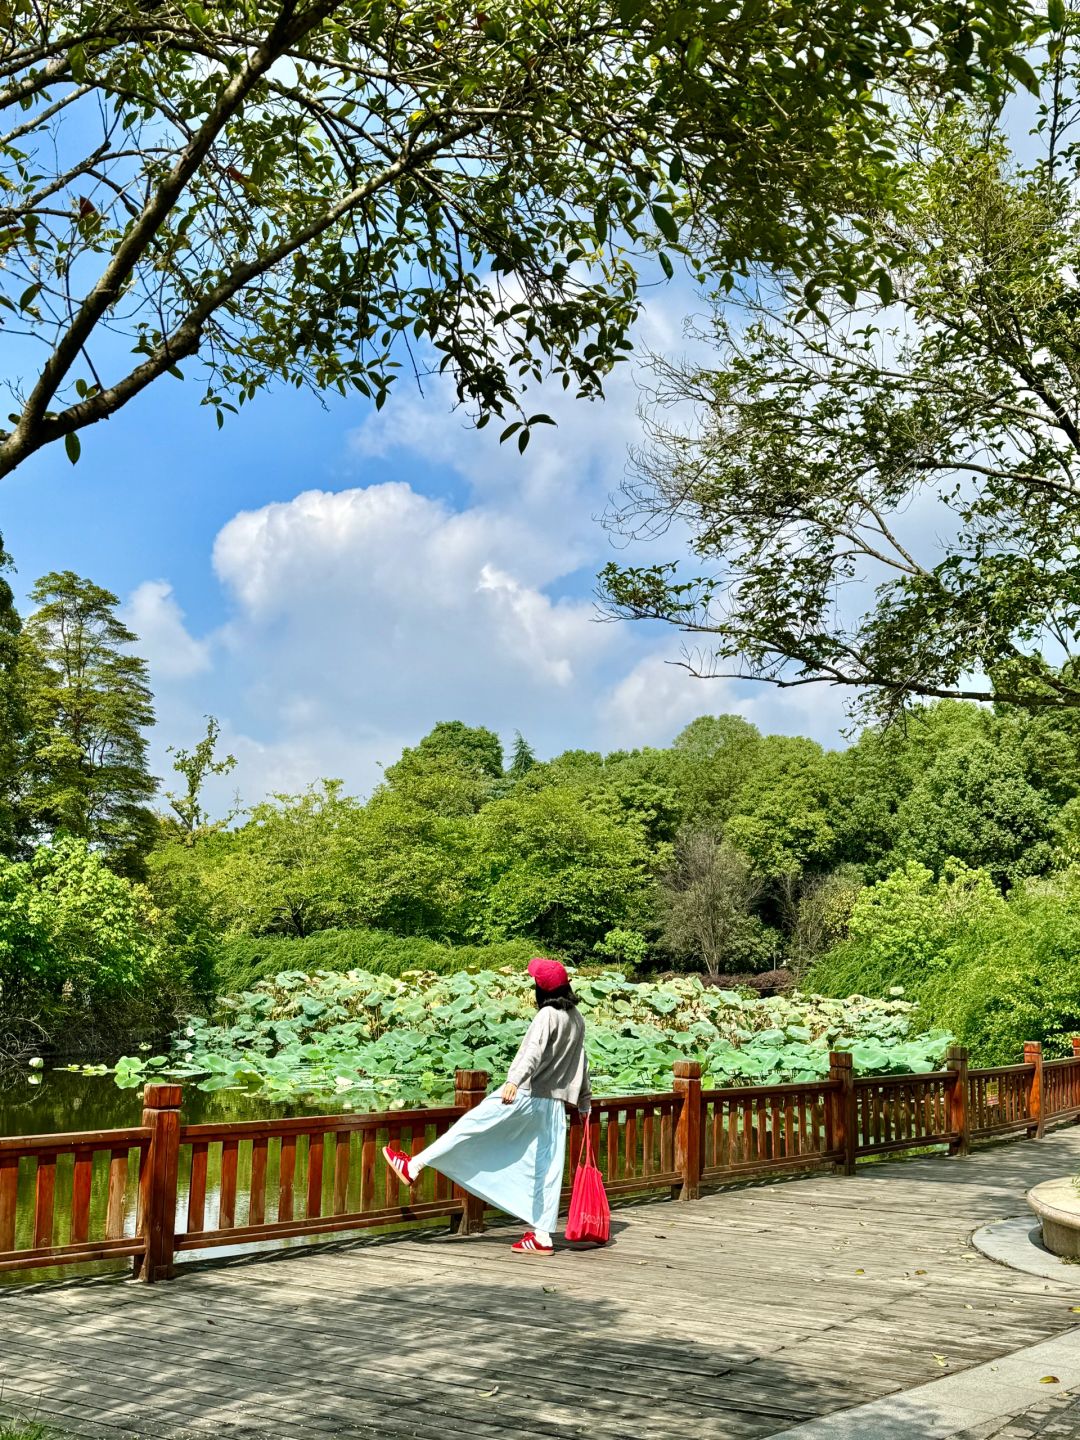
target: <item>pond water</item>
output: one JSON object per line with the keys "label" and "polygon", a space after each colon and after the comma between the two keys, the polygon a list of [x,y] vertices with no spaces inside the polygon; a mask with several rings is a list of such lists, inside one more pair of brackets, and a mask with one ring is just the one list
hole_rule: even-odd
{"label": "pond water", "polygon": [[[142,1112],[141,1088],[120,1089],[110,1076],[91,1076],[47,1068],[41,1072],[0,1075],[0,1137],[104,1130],[139,1125]],[[278,1118],[343,1112],[344,1104],[329,1097],[315,1102],[294,1101],[276,1104],[240,1090],[221,1090],[209,1094],[185,1085],[181,1115],[186,1123]],[[117,1261],[106,1264],[25,1271],[0,1271],[0,1287],[80,1275],[130,1272],[130,1261]],[[71,1158],[63,1157],[57,1163],[54,1243],[65,1243],[69,1233],[71,1216]],[[19,1246],[29,1244],[33,1210],[34,1162],[23,1160],[19,1175]],[[91,1225],[101,1221],[106,1192],[108,1153],[96,1156],[92,1186]],[[127,1232],[134,1233],[136,1198],[134,1168],[132,1164],[125,1204]],[[212,1212],[218,1190],[218,1164],[212,1161],[207,1181],[208,1214]],[[302,1186],[306,1177],[306,1155],[301,1148],[297,1158],[297,1184]],[[276,1203],[276,1174],[268,1175],[267,1203]],[[183,1221],[186,1208],[186,1184],[181,1185],[179,1222]],[[213,1252],[219,1257],[239,1253],[241,1247],[222,1247]],[[237,1214],[237,1224],[244,1223],[244,1216]],[[298,1241],[280,1243],[307,1243],[302,1236]]]}
{"label": "pond water", "polygon": [[[111,1076],[89,1075],[47,1069],[37,1072],[19,1072],[0,1079],[0,1137],[120,1128],[139,1124],[142,1112],[141,1087],[121,1090]],[[205,1093],[190,1085],[185,1085],[182,1110],[184,1123],[215,1122],[230,1119],[278,1118],[297,1115],[339,1113],[344,1105],[330,1097],[314,1102],[293,1101],[276,1104],[237,1089]]]}

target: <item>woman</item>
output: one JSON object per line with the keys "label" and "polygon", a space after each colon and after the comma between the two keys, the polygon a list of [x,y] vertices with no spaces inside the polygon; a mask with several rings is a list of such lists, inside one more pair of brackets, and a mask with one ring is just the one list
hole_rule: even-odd
{"label": "woman", "polygon": [[384,1148],[385,1159],[406,1186],[414,1186],[425,1167],[431,1167],[495,1207],[517,1216],[532,1228],[510,1248],[516,1254],[545,1257],[553,1254],[552,1232],[557,1223],[564,1168],[567,1104],[575,1105],[584,1120],[592,1107],[588,1064],[584,1048],[584,1024],[564,966],[558,961],[536,956],[526,969],[534,981],[537,1010],[500,1091],[466,1114],[430,1146],[411,1157],[392,1145]]}

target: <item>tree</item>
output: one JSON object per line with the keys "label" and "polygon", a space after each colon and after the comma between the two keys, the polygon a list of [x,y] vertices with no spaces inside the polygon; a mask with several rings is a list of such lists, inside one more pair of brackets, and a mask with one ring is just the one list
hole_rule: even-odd
{"label": "tree", "polygon": [[26,719],[20,659],[21,620],[15,607],[13,594],[4,572],[13,567],[0,536],[0,856],[14,856],[27,828],[22,800]]}
{"label": "tree", "polygon": [[156,936],[156,916],[146,889],[111,872],[101,855],[91,850],[84,841],[70,838],[37,849],[28,861],[0,860],[0,1014],[29,1016],[39,1013],[54,1026],[79,1024],[83,1012],[105,1011],[158,985],[159,991],[151,1000],[159,1005],[167,997],[159,990],[169,973]]}
{"label": "tree", "polygon": [[758,967],[763,957],[762,926],[750,911],[763,887],[742,855],[708,831],[694,829],[682,832],[676,841],[674,862],[662,885],[662,946],[680,959],[690,958],[704,965],[710,975]]}
{"label": "tree", "polygon": [[706,715],[691,721],[673,741],[673,749],[681,763],[678,767],[679,785],[688,817],[706,825],[722,825],[730,816],[735,799],[754,763],[761,737],[755,726],[738,715]]}
{"label": "tree", "polygon": [[568,953],[585,954],[613,928],[633,928],[648,910],[653,890],[653,857],[640,824],[587,807],[575,790],[552,786],[491,802],[472,821],[468,867],[469,896],[466,913],[473,938],[486,941],[525,936]]}
{"label": "tree", "polygon": [[719,355],[708,367],[660,362],[648,442],[612,523],[634,531],[674,520],[686,525],[703,574],[667,566],[607,568],[602,584],[615,614],[663,619],[693,635],[702,657],[685,662],[697,674],[734,674],[781,685],[837,685],[889,718],[917,697],[973,698],[1032,708],[1080,707],[1080,580],[1073,542],[1080,526],[1080,367],[1080,317],[1075,278],[1080,201],[1072,181],[1079,155],[1080,53],[1063,7],[1053,6],[1048,60],[1039,71],[1038,159],[1023,164],[1011,152],[1001,111],[917,109],[896,124],[910,161],[893,204],[866,222],[898,248],[880,299],[826,288],[817,305],[750,303],[748,314],[717,313],[710,331]]}
{"label": "tree", "polygon": [[833,784],[831,760],[816,742],[802,737],[768,736],[761,742],[754,768],[735,798],[733,815],[724,829],[725,839],[746,857],[756,877],[777,882],[784,877],[799,877],[804,870],[821,871],[829,868],[835,849],[835,835],[830,818]]}
{"label": "tree", "polygon": [[30,594],[37,608],[25,624],[21,640],[30,734],[26,807],[35,827],[46,835],[79,837],[102,849],[118,872],[139,875],[155,834],[155,822],[149,804],[156,791],[156,779],[148,773],[146,729],[155,721],[146,663],[129,651],[139,638],[116,617],[117,596],[70,571],[45,575]]}
{"label": "tree", "polygon": [[205,783],[211,777],[228,775],[236,766],[236,758],[230,753],[219,760],[215,756],[221,725],[214,716],[208,716],[206,733],[192,751],[169,746],[166,752],[174,756],[173,769],[186,781],[186,788],[180,793],[164,792],[173,813],[172,822],[177,828],[184,844],[191,846],[200,838],[226,827],[236,815],[235,810],[220,820],[213,823],[201,799]]}
{"label": "tree", "polygon": [[911,861],[876,884],[863,890],[853,906],[848,926],[848,937],[814,967],[807,983],[827,995],[884,995],[898,986],[916,998],[932,975],[950,970],[949,949],[961,935],[987,920],[1001,919],[1008,907],[988,874],[953,863],[937,879],[924,865]]}
{"label": "tree", "polygon": [[940,874],[948,861],[958,860],[973,868],[983,868],[1002,886],[1012,885],[1023,876],[1040,874],[1049,868],[1053,859],[1053,806],[1025,778],[1018,758],[1000,745],[984,740],[943,752],[912,790],[899,809],[897,850]]}
{"label": "tree", "polygon": [[535,753],[518,730],[515,734],[515,739],[511,762],[506,772],[507,776],[513,781],[517,781],[534,768],[537,762]]}
{"label": "tree", "polygon": [[388,787],[377,792],[348,825],[344,854],[350,902],[359,922],[407,936],[421,935],[460,942],[468,938],[469,896],[467,872],[471,859],[469,835],[476,811],[471,807],[421,803]]}
{"label": "tree", "polygon": [[356,922],[349,866],[346,859],[347,827],[360,807],[356,801],[341,795],[341,781],[326,779],[297,795],[277,793],[251,808],[247,823],[233,832],[208,836],[197,849],[203,884],[213,915],[221,927],[242,934],[283,934],[303,937],[318,930]]}
{"label": "tree", "polygon": [[1,278],[7,323],[42,342],[42,365],[16,395],[12,430],[0,433],[0,477],[57,439],[78,459],[80,431],[115,413],[156,380],[197,357],[217,419],[274,381],[364,393],[381,406],[410,341],[422,338],[481,422],[510,408],[518,415],[507,429],[523,448],[539,418],[518,407],[520,389],[548,365],[588,396],[623,352],[638,302],[634,251],[697,239],[706,272],[728,279],[755,259],[829,277],[874,273],[859,236],[842,223],[853,207],[885,204],[892,185],[890,95],[972,86],[1001,91],[1001,64],[1022,41],[1028,15],[1005,0],[901,0],[816,0],[788,9],[717,0],[687,6],[668,0],[508,0],[481,13],[457,0],[258,0],[3,2]]}
{"label": "tree", "polygon": [[801,888],[792,927],[788,962],[797,983],[801,982],[810,965],[845,937],[853,908],[863,888],[858,870],[852,866],[843,866],[827,874],[811,876]]}
{"label": "tree", "polygon": [[385,770],[386,785],[402,799],[447,816],[471,814],[480,808],[491,796],[498,781],[503,778],[503,751],[498,735],[484,727],[469,727],[460,721],[440,722],[414,747],[406,748],[397,762]]}

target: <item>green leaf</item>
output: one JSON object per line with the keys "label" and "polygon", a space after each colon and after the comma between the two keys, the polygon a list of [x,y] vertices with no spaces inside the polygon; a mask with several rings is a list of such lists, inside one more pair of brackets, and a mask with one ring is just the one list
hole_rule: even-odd
{"label": "green leaf", "polygon": [[1034,95],[1039,95],[1039,84],[1037,76],[1029,63],[1021,56],[1015,53],[1006,51],[1003,57],[1003,62],[1008,73]]}
{"label": "green leaf", "polygon": [[24,291],[19,301],[19,309],[23,311],[28,310],[43,287],[40,282],[31,285]]}
{"label": "green leaf", "polygon": [[664,238],[671,244],[677,244],[679,239],[679,228],[674,218],[668,210],[659,205],[652,205],[651,210],[654,221]]}
{"label": "green leaf", "polygon": [[81,454],[81,443],[77,432],[73,431],[65,435],[64,443],[67,456],[72,465],[77,463]]}
{"label": "green leaf", "polygon": [[1067,22],[1067,11],[1063,0],[1048,0],[1047,7],[1047,20],[1052,30],[1063,30]]}
{"label": "green leaf", "polygon": [[657,252],[660,265],[666,276],[669,280],[673,278],[674,274],[674,268],[671,259],[665,251],[661,250]]}

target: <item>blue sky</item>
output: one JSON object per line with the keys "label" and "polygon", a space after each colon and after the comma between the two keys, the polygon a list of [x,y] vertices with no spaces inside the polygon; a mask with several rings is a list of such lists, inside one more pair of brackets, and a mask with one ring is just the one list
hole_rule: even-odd
{"label": "blue sky", "polygon": [[[323,775],[340,777],[359,794],[378,782],[380,768],[442,718],[489,724],[509,743],[519,728],[542,755],[577,746],[604,749],[668,742],[694,715],[736,709],[766,730],[809,734],[836,744],[844,718],[839,698],[821,689],[784,694],[751,685],[694,681],[676,667],[681,639],[671,630],[599,623],[591,600],[596,570],[615,552],[597,517],[623,472],[627,448],[637,434],[635,375],[628,365],[617,376],[603,405],[569,401],[561,394],[536,398],[561,424],[538,430],[526,455],[468,428],[438,383],[422,396],[406,382],[378,417],[367,402],[280,391],[261,398],[218,431],[196,383],[165,379],[118,416],[83,435],[83,459],[73,468],[60,447],[39,456],[0,486],[0,529],[17,565],[17,595],[48,569],[72,569],[115,591],[148,659],[159,706],[152,754],[157,774],[166,772],[165,746],[197,740],[205,713],[217,714],[240,766],[232,780],[248,804],[270,790],[294,790]],[[675,288],[654,293],[639,339],[658,348],[679,350],[692,295]]]}

